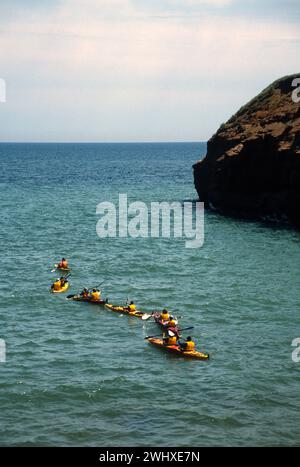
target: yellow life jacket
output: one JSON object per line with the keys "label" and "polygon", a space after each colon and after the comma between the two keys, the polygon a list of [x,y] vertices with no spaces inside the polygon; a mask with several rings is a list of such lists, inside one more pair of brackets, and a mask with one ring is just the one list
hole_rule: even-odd
{"label": "yellow life jacket", "polygon": [[170,336],[172,337],[168,337],[167,345],[175,345],[177,343],[177,339],[176,336]]}
{"label": "yellow life jacket", "polygon": [[129,307],[129,311],[133,312],[136,311],[136,305],[134,304],[130,304]]}
{"label": "yellow life jacket", "polygon": [[168,327],[175,327],[176,325],[176,324],[175,320],[171,320],[167,323]]}
{"label": "yellow life jacket", "polygon": [[195,349],[195,343],[192,341],[187,341],[186,344],[186,349],[184,350],[191,351]]}
{"label": "yellow life jacket", "polygon": [[92,292],[91,295],[91,299],[94,300],[100,300],[101,295],[99,291],[95,291],[97,292]]}
{"label": "yellow life jacket", "polygon": [[169,320],[169,313],[161,313],[161,319],[165,321],[165,320]]}
{"label": "yellow life jacket", "polygon": [[54,282],[53,285],[53,289],[56,290],[60,290],[61,288],[61,282],[62,281],[58,280]]}

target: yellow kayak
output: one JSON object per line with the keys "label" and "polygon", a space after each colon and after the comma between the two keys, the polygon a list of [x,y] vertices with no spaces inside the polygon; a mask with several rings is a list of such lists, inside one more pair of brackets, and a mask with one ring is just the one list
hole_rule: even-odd
{"label": "yellow kayak", "polygon": [[144,320],[148,319],[153,315],[145,313],[141,311],[135,310],[137,311],[129,311],[127,307],[120,306],[116,306],[111,304],[106,303],[108,304],[105,304],[105,307],[112,311],[140,318]]}
{"label": "yellow kayak", "polygon": [[163,340],[155,338],[148,338],[148,341],[152,344],[160,348],[165,350],[176,354],[187,358],[191,358],[196,359],[205,360],[209,359],[209,355],[195,350],[191,351],[186,351],[181,349],[179,345],[164,345]]}
{"label": "yellow kayak", "polygon": [[64,286],[57,290],[55,290],[51,288],[50,291],[50,292],[55,293],[60,293],[65,292],[67,291],[69,287],[69,283],[67,281]]}

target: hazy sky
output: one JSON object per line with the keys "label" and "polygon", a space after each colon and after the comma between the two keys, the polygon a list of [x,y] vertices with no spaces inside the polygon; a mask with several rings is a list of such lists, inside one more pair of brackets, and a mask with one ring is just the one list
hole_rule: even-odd
{"label": "hazy sky", "polygon": [[0,78],[5,79],[7,90],[7,103],[0,103],[0,141],[171,141],[206,140],[242,105],[272,81],[284,75],[298,72],[300,57],[300,0],[292,0],[57,0],[0,0]]}

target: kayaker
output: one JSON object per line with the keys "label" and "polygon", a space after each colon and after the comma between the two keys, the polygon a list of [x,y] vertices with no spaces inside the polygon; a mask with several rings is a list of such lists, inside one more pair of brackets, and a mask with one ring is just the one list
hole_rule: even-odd
{"label": "kayaker", "polygon": [[84,288],[80,294],[81,297],[84,298],[89,298],[89,292],[87,288]]}
{"label": "kayaker", "polygon": [[95,301],[99,301],[101,298],[101,294],[100,290],[94,288],[92,291],[91,295],[91,299]]}
{"label": "kayaker", "polygon": [[61,262],[58,264],[58,268],[63,269],[68,269],[68,261],[64,258],[62,258]]}
{"label": "kayaker", "polygon": [[58,279],[52,284],[51,288],[54,290],[60,290],[62,286],[61,285],[61,281],[62,280]]}
{"label": "kayaker", "polygon": [[67,278],[62,276],[60,279],[60,282],[62,288],[68,281]]}
{"label": "kayaker", "polygon": [[186,351],[190,351],[195,350],[195,342],[193,341],[191,336],[188,336],[186,340],[186,342],[179,342],[179,347],[180,345],[181,350]]}
{"label": "kayaker", "polygon": [[164,309],[161,314],[161,317],[162,321],[169,321],[170,316],[168,311],[165,309]]}
{"label": "kayaker", "polygon": [[170,316],[169,320],[166,325],[169,328],[175,328],[177,325],[175,318],[172,316]]}
{"label": "kayaker", "polygon": [[164,345],[168,346],[171,345],[176,345],[178,340],[176,333],[169,333],[169,329],[167,332],[163,334],[163,341]]}
{"label": "kayaker", "polygon": [[136,310],[136,306],[133,301],[131,301],[128,307],[127,307],[129,312],[135,312]]}
{"label": "kayaker", "polygon": [[171,315],[169,320],[164,326],[168,331],[172,331],[178,339],[181,337],[179,331],[179,327],[178,329],[177,323],[174,317],[172,316]]}

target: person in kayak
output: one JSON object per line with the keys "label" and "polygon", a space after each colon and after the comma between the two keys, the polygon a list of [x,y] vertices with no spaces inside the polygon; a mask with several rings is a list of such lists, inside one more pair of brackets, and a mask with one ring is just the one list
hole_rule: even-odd
{"label": "person in kayak", "polygon": [[178,340],[176,336],[177,335],[171,336],[168,335],[164,337],[163,340],[165,346],[177,345],[177,340]]}
{"label": "person in kayak", "polygon": [[89,298],[89,292],[87,288],[84,288],[80,294],[81,297],[84,298]]}
{"label": "person in kayak", "polygon": [[170,316],[168,311],[165,309],[164,309],[161,314],[161,316],[160,316],[162,321],[169,321]]}
{"label": "person in kayak", "polygon": [[58,291],[59,290],[68,282],[67,279],[68,278],[62,277],[59,279],[58,279],[52,284],[51,289]]}
{"label": "person in kayak", "polygon": [[173,316],[172,317],[171,315],[169,320],[164,326],[168,331],[172,331],[178,339],[181,337],[179,332],[179,328],[178,327],[177,322]]}
{"label": "person in kayak", "polygon": [[170,315],[169,320],[166,324],[167,327],[170,328],[175,328],[177,325],[175,318],[172,315],[171,317]]}
{"label": "person in kayak", "polygon": [[171,333],[169,329],[167,332],[164,332],[163,337],[163,343],[165,346],[176,345],[178,340],[177,333],[172,332]]}
{"label": "person in kayak", "polygon": [[135,312],[136,310],[136,306],[132,300],[127,308],[129,312]]}
{"label": "person in kayak", "polygon": [[98,301],[101,299],[101,294],[100,290],[94,288],[92,291],[91,296],[91,300]]}
{"label": "person in kayak", "polygon": [[179,342],[179,345],[182,351],[191,351],[195,350],[195,342],[193,341],[191,336],[188,336],[186,340],[186,342]]}
{"label": "person in kayak", "polygon": [[60,279],[60,282],[62,288],[68,281],[67,278],[62,276]]}
{"label": "person in kayak", "polygon": [[62,258],[61,262],[58,264],[58,268],[63,269],[68,269],[68,261],[64,258]]}
{"label": "person in kayak", "polygon": [[61,288],[61,281],[62,280],[58,279],[52,284],[51,288],[54,290],[60,290]]}

